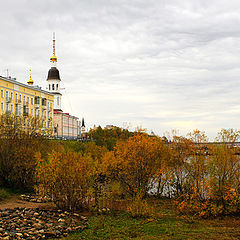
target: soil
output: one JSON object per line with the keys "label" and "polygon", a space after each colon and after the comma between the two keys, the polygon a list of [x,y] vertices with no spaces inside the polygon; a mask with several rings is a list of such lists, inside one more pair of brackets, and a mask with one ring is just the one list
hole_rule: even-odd
{"label": "soil", "polygon": [[23,208],[21,207],[30,208],[38,208],[51,209],[55,208],[55,205],[52,203],[39,203],[24,201],[20,199],[18,195],[13,195],[13,196],[9,198],[2,201],[0,201],[0,210],[8,208],[11,209],[18,208],[16,207]]}

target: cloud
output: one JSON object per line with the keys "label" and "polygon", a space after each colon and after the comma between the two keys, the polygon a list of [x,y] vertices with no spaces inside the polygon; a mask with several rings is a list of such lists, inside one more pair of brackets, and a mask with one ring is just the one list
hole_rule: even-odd
{"label": "cloud", "polygon": [[80,117],[84,116],[88,127],[100,124],[114,124],[121,126],[127,123],[134,127],[138,125],[152,129],[159,134],[172,128],[177,128],[184,133],[193,128],[204,128],[212,139],[221,127],[239,128],[239,92],[240,32],[239,28],[240,22],[240,2],[236,0],[189,1],[185,0],[160,1],[152,0],[134,0],[130,1],[98,0],[81,1],[75,0],[44,0],[40,1],[20,0],[11,0],[2,3],[2,14],[0,42],[1,49],[0,70],[0,75],[5,75],[7,67],[11,74],[24,83],[28,78],[28,69],[32,67],[32,75],[36,83],[40,85],[46,85],[47,72],[50,66],[51,44],[52,32],[56,31],[58,66],[62,80],[62,85],[65,89],[63,98],[64,110]]}

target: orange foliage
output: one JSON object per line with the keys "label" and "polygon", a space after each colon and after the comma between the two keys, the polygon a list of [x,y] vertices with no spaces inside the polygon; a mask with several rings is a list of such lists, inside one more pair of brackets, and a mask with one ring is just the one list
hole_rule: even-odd
{"label": "orange foliage", "polygon": [[135,135],[124,142],[118,142],[114,150],[114,155],[110,154],[105,156],[106,171],[111,178],[116,180],[120,182],[126,192],[132,196],[136,195],[140,190],[147,191],[151,180],[155,175],[161,167],[163,160],[165,156],[165,146],[163,142],[158,138],[154,137],[150,137],[144,133],[137,132]]}
{"label": "orange foliage", "polygon": [[87,157],[83,157],[81,154],[72,152],[64,153],[58,153],[54,152],[48,156],[47,161],[43,160],[39,154],[37,156],[38,163],[37,172],[37,176],[39,184],[37,188],[41,196],[49,196],[59,208],[72,210],[76,209],[80,209],[87,206],[89,200],[88,196],[88,192],[90,184],[91,172],[90,163],[90,159]]}

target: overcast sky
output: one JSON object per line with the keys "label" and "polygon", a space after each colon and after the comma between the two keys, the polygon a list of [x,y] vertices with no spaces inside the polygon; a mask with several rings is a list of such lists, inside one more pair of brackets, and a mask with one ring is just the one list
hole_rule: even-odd
{"label": "overcast sky", "polygon": [[63,98],[63,110],[80,118],[84,117],[88,128],[94,125],[101,125],[112,124],[117,126],[134,128],[140,126],[161,135],[172,129],[178,129],[182,135],[194,129],[205,130],[208,136],[213,138],[221,128],[240,128],[240,0],[74,0],[0,0],[1,4],[0,39],[0,75],[6,76],[8,68],[11,76],[16,77],[18,81],[26,83],[29,77],[29,68],[32,68],[32,77],[36,84],[46,87],[47,73],[50,67],[49,59],[52,53],[52,33],[56,31],[56,52],[61,79]]}

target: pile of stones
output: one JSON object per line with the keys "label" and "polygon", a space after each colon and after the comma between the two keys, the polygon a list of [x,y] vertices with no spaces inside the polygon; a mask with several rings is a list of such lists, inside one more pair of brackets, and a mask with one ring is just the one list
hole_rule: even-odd
{"label": "pile of stones", "polygon": [[24,201],[33,202],[40,203],[44,203],[49,202],[52,200],[46,197],[39,197],[38,195],[32,194],[22,194],[21,196],[20,194],[20,199]]}
{"label": "pile of stones", "polygon": [[0,239],[6,240],[23,239],[44,239],[57,238],[61,237],[66,236],[71,233],[77,231],[81,231],[88,227],[88,223],[87,218],[77,213],[70,212],[59,210],[46,210],[37,208],[33,209],[27,208],[16,208],[14,209],[6,209],[0,210]]}

